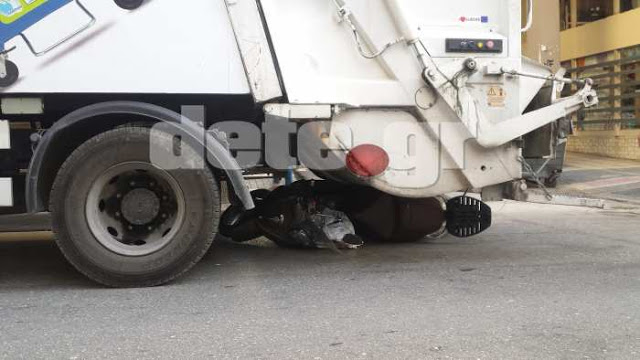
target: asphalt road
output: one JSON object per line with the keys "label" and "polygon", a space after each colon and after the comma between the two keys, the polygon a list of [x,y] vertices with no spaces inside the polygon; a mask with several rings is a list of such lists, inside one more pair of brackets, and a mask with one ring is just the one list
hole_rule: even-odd
{"label": "asphalt road", "polygon": [[637,213],[527,204],[503,203],[494,205],[495,227],[478,237],[462,241],[447,237],[432,243],[368,246],[361,250],[340,255],[329,252],[282,250],[265,241],[242,245],[220,242],[196,269],[173,284],[159,288],[118,290],[100,288],[85,279],[68,266],[53,244],[45,240],[0,240],[0,357],[36,359],[157,358],[177,359],[200,358],[341,359],[345,358],[410,359],[439,358],[493,359],[497,358],[640,359],[640,217]]}

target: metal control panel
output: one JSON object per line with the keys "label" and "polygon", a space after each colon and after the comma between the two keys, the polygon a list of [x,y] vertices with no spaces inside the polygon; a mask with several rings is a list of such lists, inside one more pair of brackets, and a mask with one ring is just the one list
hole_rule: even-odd
{"label": "metal control panel", "polygon": [[502,53],[504,47],[503,40],[497,39],[446,39],[446,52],[451,53]]}

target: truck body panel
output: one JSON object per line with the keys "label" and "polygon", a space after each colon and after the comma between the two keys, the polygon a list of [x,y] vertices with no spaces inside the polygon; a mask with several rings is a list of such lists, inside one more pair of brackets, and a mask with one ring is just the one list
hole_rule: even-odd
{"label": "truck body panel", "polygon": [[[6,45],[18,47],[9,55],[22,69],[20,80],[4,90],[5,94],[38,95],[50,93],[99,94],[181,94],[226,95],[251,93],[256,104],[328,105],[334,113],[324,119],[333,123],[323,143],[343,160],[351,149],[363,144],[373,144],[389,151],[390,167],[384,174],[367,180],[356,177],[345,167],[330,172],[335,179],[369,185],[394,195],[409,197],[428,197],[468,188],[479,188],[521,178],[520,149],[510,141],[552,120],[533,117],[517,120],[551,73],[547,68],[523,60],[521,53],[521,2],[517,0],[453,0],[446,3],[426,3],[422,1],[366,0],[250,0],[190,1],[187,9],[178,9],[171,0],[155,0],[132,12],[125,12],[110,2],[87,0],[86,9],[97,18],[96,26],[42,57],[33,57],[16,37]],[[72,2],[37,23],[29,37],[42,42],[43,31],[50,39],[70,32],[82,16]],[[408,133],[418,137],[416,148],[408,152]],[[524,71],[534,76],[509,76],[507,70],[515,74]],[[473,69],[464,68],[469,60],[475,64]]]}
{"label": "truck body panel", "polygon": [[[391,150],[391,167],[381,176],[364,181],[353,177],[348,169],[331,172],[334,177],[346,182],[360,181],[398,196],[427,197],[465,188],[480,188],[521,177],[520,149],[509,142],[524,134],[528,125],[532,130],[537,127],[516,121],[546,80],[519,76],[504,76],[501,70],[525,71],[540,77],[551,76],[549,69],[524,61],[521,54],[521,2],[516,0],[467,1],[459,0],[442,3],[415,1],[397,2],[407,15],[401,15],[402,27],[392,10],[392,2],[384,0],[319,1],[307,0],[262,0],[262,5],[289,102],[293,104],[332,104],[344,107],[332,120],[336,125],[326,147],[341,150],[345,153],[361,144],[373,144]],[[435,86],[443,93],[432,96],[421,75],[423,70],[403,31],[403,25],[423,45],[431,61],[431,71],[442,74],[444,80]],[[404,131],[419,135],[417,155],[408,153]],[[472,58],[478,71],[465,72],[463,63]],[[472,43],[478,47],[461,49],[453,45]],[[382,49],[387,51],[368,58],[362,52],[376,53]],[[460,78],[459,91],[448,85]],[[509,138],[499,133],[508,128]],[[386,108],[383,113],[375,108]]]}
{"label": "truck body panel", "polygon": [[[10,59],[19,66],[21,75],[19,81],[12,86],[0,91],[9,94],[88,93],[247,94],[249,90],[238,50],[223,1],[191,0],[183,3],[169,0],[150,1],[136,11],[128,12],[115,5],[112,1],[86,0],[82,3],[96,18],[96,23],[89,29],[43,56],[38,57],[33,55],[20,37],[14,37],[5,44],[6,49],[17,47],[9,53]],[[37,49],[42,49],[71,33],[86,21],[86,17],[73,1],[34,24],[25,33]]]}

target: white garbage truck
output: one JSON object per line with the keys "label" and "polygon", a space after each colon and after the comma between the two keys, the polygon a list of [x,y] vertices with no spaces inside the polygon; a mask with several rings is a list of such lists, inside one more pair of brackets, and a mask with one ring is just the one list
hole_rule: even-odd
{"label": "white garbage truck", "polygon": [[[549,132],[559,120],[584,107],[594,106],[598,99],[589,79],[568,79],[522,56],[521,36],[533,22],[532,0],[452,0],[445,2],[413,0],[0,0],[0,212],[14,220],[49,213],[57,244],[69,262],[89,278],[111,287],[150,286],[166,283],[190,269],[203,256],[219,233],[237,242],[265,236],[283,246],[341,249],[356,248],[369,241],[414,241],[443,230],[460,237],[476,235],[491,225],[491,208],[466,192],[481,189],[498,197],[509,195],[526,167],[525,150],[554,148],[555,136],[528,136],[537,131]],[[288,179],[286,186],[251,190],[246,179],[259,173]],[[292,174],[304,174],[306,178],[292,182]]]}

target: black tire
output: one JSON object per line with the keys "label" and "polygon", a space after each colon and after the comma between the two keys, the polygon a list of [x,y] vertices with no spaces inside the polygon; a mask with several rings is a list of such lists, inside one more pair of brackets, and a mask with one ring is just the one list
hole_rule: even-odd
{"label": "black tire", "polygon": [[544,179],[544,183],[547,188],[551,188],[553,189],[557,188],[558,182],[560,175],[561,174],[554,174],[549,177]]}
{"label": "black tire", "polygon": [[20,75],[18,66],[11,61],[7,60],[5,63],[6,68],[6,72],[7,72],[5,77],[0,77],[0,88],[5,88],[10,86],[14,84],[18,80]]}
{"label": "black tire", "polygon": [[[185,219],[175,223],[176,232],[164,246],[155,252],[142,256],[126,256],[110,250],[99,241],[89,224],[86,209],[89,194],[95,180],[108,169],[131,162],[150,163],[150,129],[142,127],[123,127],[103,133],[87,141],[72,153],[58,172],[50,195],[50,207],[56,241],[63,254],[73,266],[92,280],[111,287],[144,287],[161,285],[174,279],[189,270],[200,260],[210,247],[215,237],[220,216],[220,198],[218,185],[211,171],[207,168],[192,170],[166,170],[182,191]],[[182,152],[190,157],[199,155],[188,145],[182,145]],[[170,145],[174,137],[166,134]]]}
{"label": "black tire", "polygon": [[145,0],[114,0],[117,6],[118,6],[123,9],[128,10],[134,10],[140,7],[144,1]]}

